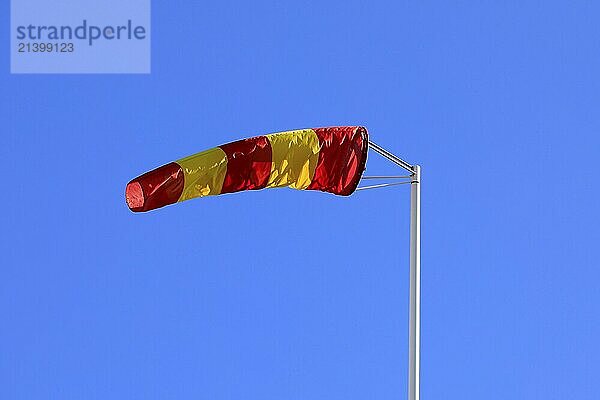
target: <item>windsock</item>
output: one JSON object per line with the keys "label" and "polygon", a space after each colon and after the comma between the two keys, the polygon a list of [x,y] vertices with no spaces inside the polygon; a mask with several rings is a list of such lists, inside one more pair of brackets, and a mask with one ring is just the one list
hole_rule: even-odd
{"label": "windsock", "polygon": [[128,206],[132,212],[143,212],[195,198],[249,190],[284,187],[302,190],[317,190],[347,197],[355,191],[366,165],[368,145],[368,131],[362,126],[344,126],[297,130],[271,134],[240,140],[207,150],[159,167],[132,180],[126,186],[125,195]]}

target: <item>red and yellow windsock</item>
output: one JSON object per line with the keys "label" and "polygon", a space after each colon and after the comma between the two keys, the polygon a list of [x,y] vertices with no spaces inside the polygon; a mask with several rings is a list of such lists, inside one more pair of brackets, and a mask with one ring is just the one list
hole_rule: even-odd
{"label": "red and yellow windsock", "polygon": [[126,187],[126,200],[130,209],[135,212],[147,211],[193,198],[241,191],[267,188],[286,187],[302,190],[317,190],[347,196],[354,192],[365,168],[368,146],[368,134],[366,128],[358,126],[345,126],[298,130],[259,136],[230,143],[169,163],[133,179]]}

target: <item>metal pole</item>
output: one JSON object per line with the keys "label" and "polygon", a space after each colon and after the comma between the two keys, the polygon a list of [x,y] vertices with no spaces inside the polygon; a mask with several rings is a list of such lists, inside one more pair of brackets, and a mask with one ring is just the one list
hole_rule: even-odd
{"label": "metal pole", "polygon": [[[411,207],[410,230],[410,284],[409,315],[409,357],[408,380],[408,400],[420,400],[420,218],[420,191],[421,169],[419,165],[412,165],[396,156],[375,143],[369,140],[369,147],[387,159],[411,173]],[[389,186],[389,184],[385,184],[382,186],[376,185],[372,188],[377,187]],[[368,189],[373,187],[362,187],[361,189]]]}
{"label": "metal pole", "polygon": [[411,183],[411,207],[410,230],[410,275],[409,328],[409,345],[408,400],[419,400],[420,396],[420,189],[421,169],[419,165],[413,166],[414,174]]}

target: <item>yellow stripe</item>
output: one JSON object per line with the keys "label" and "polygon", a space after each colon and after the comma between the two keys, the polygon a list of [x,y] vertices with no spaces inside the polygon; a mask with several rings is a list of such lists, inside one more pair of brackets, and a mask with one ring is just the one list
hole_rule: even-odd
{"label": "yellow stripe", "polygon": [[227,170],[227,156],[221,148],[217,147],[176,161],[182,168],[184,173],[184,188],[179,200],[182,201],[194,198],[220,194],[222,189],[223,183]]}
{"label": "yellow stripe", "polygon": [[320,149],[319,140],[315,132],[311,129],[307,129],[266,135],[271,145],[272,151],[272,164],[270,177],[266,187],[280,187],[287,186],[297,189],[306,189],[310,184],[314,175],[318,160],[318,156]]}

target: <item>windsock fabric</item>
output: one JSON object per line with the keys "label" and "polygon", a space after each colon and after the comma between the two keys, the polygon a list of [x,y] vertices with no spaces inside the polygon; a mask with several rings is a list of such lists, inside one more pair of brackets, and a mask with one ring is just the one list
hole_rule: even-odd
{"label": "windsock fabric", "polygon": [[192,198],[266,188],[287,187],[302,190],[317,190],[347,196],[354,192],[365,168],[368,146],[368,133],[366,128],[358,126],[345,126],[298,130],[260,136],[229,143],[167,164],[133,179],[126,187],[126,200],[130,209],[135,212],[147,211]]}

